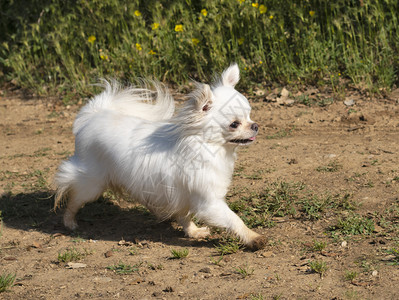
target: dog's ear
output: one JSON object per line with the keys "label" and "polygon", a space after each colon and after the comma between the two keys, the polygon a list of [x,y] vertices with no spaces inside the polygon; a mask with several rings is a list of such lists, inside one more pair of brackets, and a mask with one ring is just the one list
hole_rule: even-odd
{"label": "dog's ear", "polygon": [[239,82],[240,78],[240,73],[238,65],[235,63],[230,66],[230,67],[223,71],[222,76],[221,74],[221,79],[223,86],[233,87]]}
{"label": "dog's ear", "polygon": [[212,104],[213,94],[209,85],[207,84],[199,84],[194,94],[196,106],[197,110],[206,112],[206,111],[210,110]]}

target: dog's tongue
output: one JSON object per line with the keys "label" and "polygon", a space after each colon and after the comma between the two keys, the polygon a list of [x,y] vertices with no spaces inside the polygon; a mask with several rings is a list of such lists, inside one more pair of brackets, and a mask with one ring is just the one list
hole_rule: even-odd
{"label": "dog's tongue", "polygon": [[249,138],[249,140],[253,140],[252,141],[256,139],[255,135],[254,137]]}

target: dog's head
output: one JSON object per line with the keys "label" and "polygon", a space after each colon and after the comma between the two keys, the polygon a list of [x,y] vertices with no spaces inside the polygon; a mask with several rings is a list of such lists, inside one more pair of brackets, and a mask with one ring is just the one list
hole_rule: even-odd
{"label": "dog's head", "polygon": [[253,142],[258,132],[258,125],[250,119],[251,108],[247,99],[234,88],[240,78],[239,68],[237,64],[233,64],[223,72],[220,78],[212,87],[206,84],[198,84],[196,90],[191,94],[191,98],[188,105],[190,112],[188,117],[195,120],[196,127],[205,142],[215,143],[221,145],[230,145],[234,146],[241,145],[246,145]]}

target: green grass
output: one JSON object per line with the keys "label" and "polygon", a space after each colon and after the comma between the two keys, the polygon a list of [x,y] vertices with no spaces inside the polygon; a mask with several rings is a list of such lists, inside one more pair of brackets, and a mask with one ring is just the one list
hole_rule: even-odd
{"label": "green grass", "polygon": [[220,71],[233,61],[238,62],[243,72],[244,84],[250,83],[310,84],[327,85],[337,92],[346,84],[374,92],[390,88],[397,82],[399,41],[398,2],[387,0],[382,2],[369,0],[355,2],[348,0],[332,1],[289,1],[267,0],[256,5],[250,1],[215,1],[211,0],[193,1],[155,1],[98,0],[79,2],[79,5],[69,5],[60,0],[32,0],[27,2],[15,1],[1,1],[0,39],[0,75],[15,85],[43,94],[58,92],[65,95],[65,103],[74,93],[88,95],[96,89],[87,85],[97,81],[98,77],[110,76],[128,80],[138,76],[153,76],[162,80],[183,81],[189,78],[206,79],[216,71]]}
{"label": "green grass", "polygon": [[139,263],[132,266],[132,265],[121,262],[115,265],[109,266],[106,268],[113,271],[117,274],[122,275],[130,274],[134,272],[138,272],[140,267],[142,264],[143,263]]}
{"label": "green grass", "polygon": [[13,286],[16,276],[15,274],[2,274],[0,277],[0,293],[7,291],[7,290]]}
{"label": "green grass", "polygon": [[313,221],[321,219],[326,212],[336,213],[343,210],[350,211],[354,210],[358,205],[352,201],[352,195],[347,193],[343,195],[339,194],[333,195],[328,194],[320,195],[306,188],[304,184],[297,182],[275,182],[265,187],[262,191],[256,193],[252,193],[248,196],[244,195],[237,200],[229,202],[230,208],[240,216],[248,227],[252,228],[256,227],[267,228],[273,227],[275,224],[273,220],[276,217],[291,217]]}
{"label": "green grass", "polygon": [[322,241],[318,241],[314,240],[311,244],[305,244],[305,250],[313,252],[320,252],[324,250],[326,248],[327,244],[327,243]]}
{"label": "green grass", "polygon": [[61,262],[67,263],[69,262],[78,261],[84,258],[88,255],[92,253],[86,249],[80,250],[79,250],[75,248],[69,248],[71,249],[67,249],[63,252],[58,254],[58,261]]}
{"label": "green grass", "polygon": [[[387,249],[387,253],[393,256],[390,262],[388,263],[391,265],[399,265],[399,247],[396,248],[392,248],[388,250]],[[399,244],[397,245],[399,246]]]}
{"label": "green grass", "polygon": [[344,278],[346,281],[350,281],[352,284],[354,281],[358,276],[358,272],[354,271],[346,271],[344,277]]}
{"label": "green grass", "polygon": [[222,258],[224,255],[233,254],[237,252],[241,249],[241,245],[238,239],[225,239],[221,241],[220,241],[215,247],[219,254],[220,254]]}
{"label": "green grass", "polygon": [[171,249],[171,259],[181,259],[187,257],[189,254],[189,250],[186,248],[178,250],[174,249]]}
{"label": "green grass", "polygon": [[337,232],[343,235],[361,235],[359,234],[367,235],[371,235],[374,230],[374,220],[370,219],[357,214],[352,214],[344,218],[341,218],[338,220],[336,225],[330,228],[332,232]]}
{"label": "green grass", "polygon": [[240,266],[237,269],[236,267],[236,272],[242,276],[242,278],[245,278],[249,276],[253,275],[255,269],[251,267],[247,264],[246,265]]}
{"label": "green grass", "polygon": [[339,162],[335,160],[329,163],[325,166],[320,166],[316,168],[316,171],[321,172],[336,172],[342,169],[343,166],[342,165],[338,163]]}
{"label": "green grass", "polygon": [[326,262],[322,261],[314,260],[316,261],[310,261],[309,263],[310,271],[314,273],[317,273],[321,276],[319,277],[323,277],[325,273],[328,269]]}

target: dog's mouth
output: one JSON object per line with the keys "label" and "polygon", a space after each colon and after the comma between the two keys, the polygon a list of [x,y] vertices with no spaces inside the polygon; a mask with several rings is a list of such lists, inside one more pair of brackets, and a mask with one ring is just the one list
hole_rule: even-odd
{"label": "dog's mouth", "polygon": [[247,139],[235,139],[228,141],[231,143],[241,145],[246,145],[252,143],[256,138],[255,136]]}

